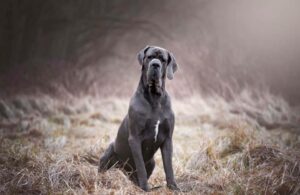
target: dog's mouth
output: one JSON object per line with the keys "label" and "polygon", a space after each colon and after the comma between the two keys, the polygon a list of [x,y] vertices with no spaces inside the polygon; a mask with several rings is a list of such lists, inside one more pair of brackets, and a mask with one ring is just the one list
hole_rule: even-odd
{"label": "dog's mouth", "polygon": [[156,94],[160,95],[162,91],[161,84],[161,80],[159,79],[150,79],[148,82],[148,86],[149,90],[152,94]]}
{"label": "dog's mouth", "polygon": [[151,93],[156,94],[160,93],[161,92],[162,82],[161,73],[159,69],[157,68],[152,68],[150,67],[147,72],[147,83],[148,87],[151,92]]}
{"label": "dog's mouth", "polygon": [[161,87],[162,82],[160,76],[159,78],[159,74],[153,74],[149,77],[148,78],[148,86],[151,87]]}
{"label": "dog's mouth", "polygon": [[159,87],[160,86],[160,82],[159,79],[150,79],[148,82],[148,86],[151,87]]}
{"label": "dog's mouth", "polygon": [[149,87],[151,84],[151,86],[155,85],[159,85],[161,83],[160,79],[161,81],[160,76],[160,72],[159,72],[156,70],[150,70],[149,72],[148,70],[147,78],[148,76],[148,81]]}

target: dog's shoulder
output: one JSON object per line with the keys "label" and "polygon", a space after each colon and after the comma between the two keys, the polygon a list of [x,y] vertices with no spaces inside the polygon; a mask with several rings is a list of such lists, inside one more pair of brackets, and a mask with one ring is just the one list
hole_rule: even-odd
{"label": "dog's shoulder", "polygon": [[132,97],[129,104],[129,109],[128,111],[129,115],[134,114],[144,115],[148,113],[150,108],[150,106],[146,99],[144,98],[142,94],[138,93],[135,93]]}

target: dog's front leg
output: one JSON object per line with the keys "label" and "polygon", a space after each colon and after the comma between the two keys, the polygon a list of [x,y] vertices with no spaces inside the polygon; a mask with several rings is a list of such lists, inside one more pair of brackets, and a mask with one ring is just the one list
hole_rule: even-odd
{"label": "dog's front leg", "polygon": [[149,191],[149,189],[147,181],[147,174],[146,170],[145,165],[142,154],[141,142],[139,138],[138,137],[130,136],[128,140],[134,160],[135,165],[137,170],[138,181],[140,188],[141,188],[145,191]]}
{"label": "dog's front leg", "polygon": [[175,181],[174,176],[172,164],[172,151],[173,153],[172,139],[169,137],[167,137],[163,144],[162,143],[161,150],[162,156],[164,169],[165,171],[166,179],[167,183],[167,187],[171,189],[172,190],[180,190],[177,186]]}

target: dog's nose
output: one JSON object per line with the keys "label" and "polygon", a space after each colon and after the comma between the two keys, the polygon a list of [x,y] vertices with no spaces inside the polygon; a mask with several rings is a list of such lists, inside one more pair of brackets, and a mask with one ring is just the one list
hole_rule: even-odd
{"label": "dog's nose", "polygon": [[152,66],[153,68],[157,69],[161,66],[157,63],[153,63]]}

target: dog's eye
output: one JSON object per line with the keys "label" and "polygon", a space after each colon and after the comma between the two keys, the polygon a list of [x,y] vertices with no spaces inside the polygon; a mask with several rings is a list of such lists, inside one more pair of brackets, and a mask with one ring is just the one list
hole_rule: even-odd
{"label": "dog's eye", "polygon": [[155,57],[153,56],[148,56],[148,59],[153,59]]}
{"label": "dog's eye", "polygon": [[167,62],[166,61],[162,56],[159,56],[160,61],[163,63]]}

